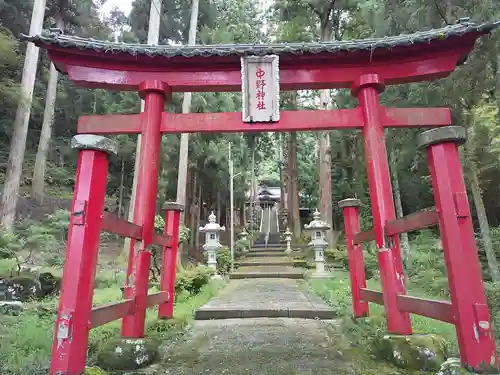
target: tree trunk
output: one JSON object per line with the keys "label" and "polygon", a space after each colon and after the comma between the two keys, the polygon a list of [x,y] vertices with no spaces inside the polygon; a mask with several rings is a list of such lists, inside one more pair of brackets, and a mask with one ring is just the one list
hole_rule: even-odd
{"label": "tree trunk", "polygon": [[[179,164],[178,173],[177,196],[177,202],[185,205],[186,201],[186,188],[188,168],[189,158],[189,133],[182,133],[180,141]],[[192,4],[188,44],[193,46],[196,42],[196,34],[198,21],[199,5],[199,0],[193,0]],[[182,108],[182,113],[189,113],[191,109],[192,93],[186,92],[184,96]]]}
{"label": "tree trunk", "polygon": [[300,204],[298,187],[297,160],[297,132],[291,132],[289,140],[289,173],[290,197],[290,201],[291,205],[289,208],[289,214],[291,219],[292,229],[291,227],[293,233],[296,238],[299,238],[301,234],[300,213]]}
{"label": "tree trunk", "polygon": [[196,233],[195,238],[195,248],[198,249],[200,248],[200,242],[199,244],[200,234],[199,230],[200,224],[201,213],[202,205],[202,186],[203,185],[199,184],[198,198],[196,215],[196,219],[195,226],[192,230]]}
{"label": "tree trunk", "polygon": [[196,219],[198,208],[199,202],[197,202],[198,194],[198,173],[195,171],[193,174],[193,180],[192,199],[192,203],[190,209],[190,220],[188,225],[191,230],[191,243],[193,246],[196,242],[196,236],[197,232],[196,227]]}
{"label": "tree trunk", "polygon": [[[18,200],[28,130],[37,68],[39,53],[39,48],[32,43],[28,43],[26,52],[21,85],[21,98],[19,102],[14,123],[9,155],[5,179],[5,184],[2,198],[0,216],[0,227],[7,230],[11,230],[15,219],[17,202]],[[32,36],[41,34],[42,30],[46,0],[35,0],[33,8],[29,34]]]}
{"label": "tree trunk", "polygon": [[500,268],[494,252],[490,231],[490,227],[485,209],[480,186],[478,174],[474,168],[470,168],[469,174],[470,185],[472,193],[480,228],[481,236],[487,259],[488,266],[492,280],[495,282],[500,282]]}
{"label": "tree trunk", "polygon": [[[320,211],[323,220],[332,226],[333,220],[332,184],[330,143],[330,136],[329,132],[320,132],[319,163],[319,171],[320,169],[319,177],[320,185],[319,189],[320,201]],[[330,94],[329,90],[322,90],[320,94],[321,102],[321,110],[327,110],[330,108],[331,104]],[[327,240],[330,248],[336,248],[334,231],[330,229],[327,233]]]}
{"label": "tree trunk", "polygon": [[[279,133],[279,161],[280,183],[280,200],[279,205],[280,209],[280,213],[284,212],[287,206],[286,201],[285,177],[285,172],[284,168],[285,164],[284,162],[283,143],[283,133]],[[282,221],[283,225],[286,222]],[[284,227],[279,229],[285,229]]]}
{"label": "tree trunk", "polygon": [[[396,152],[393,149],[390,153],[390,162],[393,186],[394,199],[395,201],[396,214],[398,218],[402,218],[404,215],[402,206],[401,193],[399,181],[398,167],[397,164]],[[400,234],[401,248],[403,256],[403,263],[406,269],[408,269],[410,258],[410,249],[408,235],[406,232]],[[408,283],[408,277],[406,281]]]}
{"label": "tree trunk", "polygon": [[257,184],[255,170],[255,155],[256,151],[255,148],[255,142],[253,143],[252,154],[252,161],[251,184],[251,197],[250,201],[251,211],[251,233],[253,234],[257,225],[256,220],[256,211],[255,200],[257,192]]}
{"label": "tree trunk", "polygon": [[221,204],[222,206],[221,199],[221,194],[219,189],[217,189],[216,205],[215,209],[215,213],[217,217],[220,217],[221,213]]}
{"label": "tree trunk", "polygon": [[120,184],[119,193],[119,200],[118,217],[122,217],[123,196],[124,185],[125,165],[125,161],[122,157],[121,174]]}
{"label": "tree trunk", "polygon": [[[55,104],[57,96],[58,73],[53,63],[51,63],[50,66],[49,82],[48,83],[46,101],[40,138],[37,152],[32,185],[32,195],[39,203],[43,203],[45,182],[45,168],[52,132],[52,128],[54,120]],[[64,27],[64,22],[60,13],[56,17],[56,27],[62,30]]]}

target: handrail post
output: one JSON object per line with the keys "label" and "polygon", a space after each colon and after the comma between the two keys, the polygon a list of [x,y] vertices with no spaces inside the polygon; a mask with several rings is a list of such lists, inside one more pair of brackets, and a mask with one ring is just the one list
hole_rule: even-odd
{"label": "handrail post", "polygon": [[362,244],[354,245],[354,235],[360,231],[359,212],[359,207],[362,203],[357,199],[347,199],[339,202],[339,208],[343,209],[345,231],[347,247],[349,270],[353,308],[353,314],[356,318],[369,316],[369,307],[368,302],[362,300],[361,295],[361,289],[367,287],[362,248]]}
{"label": "handrail post", "polygon": [[122,321],[122,336],[129,338],[140,338],[144,337],[147,302],[149,267],[151,256],[150,248],[154,231],[154,220],[156,213],[156,204],[161,143],[161,127],[165,101],[171,93],[170,87],[162,81],[151,80],[140,83],[139,94],[145,101],[144,107],[142,128],[141,155],[138,168],[139,173],[134,212],[134,223],[143,227],[142,243],[132,240],[130,246],[127,272],[124,290],[124,297],[128,299],[134,299],[136,305],[134,315],[125,317]]}
{"label": "handrail post", "polygon": [[384,228],[387,222],[396,218],[385,140],[384,129],[381,116],[382,110],[380,102],[380,94],[384,89],[384,82],[378,74],[366,74],[359,77],[353,86],[352,92],[358,99],[364,122],[362,132],[370,193],[370,199],[372,206],[373,224],[378,253],[378,257],[388,332],[398,334],[412,334],[410,314],[399,310],[397,302],[397,296],[406,294],[404,273],[399,240],[399,236],[386,237]]}
{"label": "handrail post", "polygon": [[175,297],[175,288],[176,272],[180,227],[180,216],[184,209],[183,204],[167,202],[163,207],[165,211],[165,219],[164,234],[171,237],[170,248],[164,247],[162,249],[162,267],[160,283],[160,291],[164,291],[168,292],[169,300],[159,306],[158,315],[160,319],[169,319],[173,318],[173,314]]}
{"label": "handrail post", "polygon": [[54,375],[59,374],[80,374],[84,372],[85,367],[90,326],[94,285],[100,239],[100,234],[103,217],[109,159],[109,154],[117,154],[117,144],[104,136],[90,135],[76,135],[71,142],[71,147],[79,150],[75,187],[69,224],[61,292],[55,331],[50,373]]}
{"label": "handrail post", "polygon": [[486,371],[490,367],[495,367],[499,365],[486,297],[485,296],[477,247],[475,242],[473,225],[464,180],[458,145],[466,142],[466,132],[464,128],[456,126],[451,126],[427,131],[419,135],[419,146],[426,149],[439,221],[440,230],[448,276],[450,294],[457,333],[462,363],[467,367],[479,371]]}

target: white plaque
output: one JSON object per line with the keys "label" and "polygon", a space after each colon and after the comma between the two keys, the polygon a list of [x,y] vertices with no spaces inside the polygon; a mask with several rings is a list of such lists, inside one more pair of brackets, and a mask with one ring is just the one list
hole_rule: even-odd
{"label": "white plaque", "polygon": [[279,83],[279,57],[274,55],[267,56],[250,56],[241,58],[242,72],[242,100],[243,104],[242,117],[243,122],[275,122],[279,121],[279,104],[280,106],[279,97],[280,92]]}

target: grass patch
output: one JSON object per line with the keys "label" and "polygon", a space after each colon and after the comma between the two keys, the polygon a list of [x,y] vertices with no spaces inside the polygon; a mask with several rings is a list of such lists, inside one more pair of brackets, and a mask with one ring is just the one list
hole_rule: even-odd
{"label": "grass patch", "polygon": [[[309,287],[326,301],[326,303],[333,307],[338,316],[348,317],[352,316],[352,304],[349,279],[348,273],[343,271],[333,271],[331,279],[312,279],[308,281]],[[454,325],[445,323],[418,315],[411,314],[412,325],[414,333],[427,334],[433,333],[442,336],[448,341],[451,354],[458,355],[458,344]],[[365,335],[361,332],[354,332],[362,329],[370,329],[370,324],[375,323],[372,328],[376,331],[378,329],[385,329],[385,315],[383,306],[370,303],[370,316],[369,325],[358,324],[348,328],[357,337],[359,345],[365,345]],[[442,297],[430,296],[414,286],[410,285],[409,294],[418,297],[422,297],[434,299],[443,299]],[[367,280],[368,289],[381,290],[380,282],[376,280]]]}
{"label": "grass patch", "polygon": [[12,270],[17,270],[17,261],[14,259],[1,259],[0,262],[0,277],[9,277],[10,275]]}
{"label": "grass patch", "polygon": [[[51,298],[39,303],[26,304],[24,312],[19,316],[15,317],[0,315],[0,375],[46,375],[49,365],[57,307],[57,298]],[[180,293],[176,300],[173,320],[158,322],[157,317],[157,308],[148,309],[146,321],[147,327],[147,335],[164,340],[180,335],[185,327],[193,318],[195,310],[217,294],[224,282],[215,280],[201,288],[199,294]],[[92,364],[96,354],[103,345],[109,340],[119,336],[121,321],[115,321],[90,331],[89,342],[89,363]],[[93,301],[95,306],[121,300],[121,292],[117,285],[111,287],[96,289]]]}

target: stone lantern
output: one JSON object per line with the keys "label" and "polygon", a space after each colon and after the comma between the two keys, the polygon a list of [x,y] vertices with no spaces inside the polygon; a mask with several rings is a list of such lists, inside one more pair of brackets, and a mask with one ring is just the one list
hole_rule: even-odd
{"label": "stone lantern", "polygon": [[287,228],[284,234],[286,243],[287,245],[287,249],[286,247],[285,253],[289,254],[290,253],[292,252],[291,244],[292,238],[293,233]]}
{"label": "stone lantern", "polygon": [[216,253],[218,249],[223,248],[219,241],[219,233],[226,230],[224,226],[221,227],[216,221],[216,217],[213,212],[212,212],[208,219],[210,221],[203,227],[199,228],[200,232],[204,232],[206,235],[205,245],[204,243],[203,248],[207,253],[208,262],[207,260],[208,267],[214,270],[215,274],[212,278],[221,278],[221,276],[217,274],[217,257]]}
{"label": "stone lantern", "polygon": [[321,220],[321,214],[317,209],[313,216],[313,221],[309,225],[305,224],[305,229],[311,232],[311,241],[308,245],[313,247],[315,251],[315,256],[316,270],[311,277],[316,278],[320,278],[329,277],[329,273],[325,272],[325,268],[324,263],[325,263],[324,252],[328,245],[326,238],[326,231],[331,228],[329,224]]}
{"label": "stone lantern", "polygon": [[249,234],[247,233],[245,229],[243,229],[243,230],[239,235],[241,240],[245,241],[249,240],[248,239]]}

